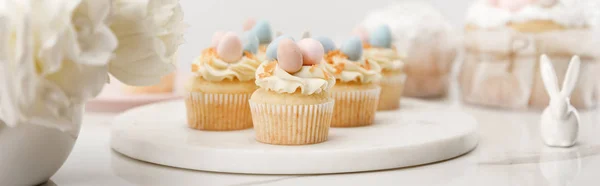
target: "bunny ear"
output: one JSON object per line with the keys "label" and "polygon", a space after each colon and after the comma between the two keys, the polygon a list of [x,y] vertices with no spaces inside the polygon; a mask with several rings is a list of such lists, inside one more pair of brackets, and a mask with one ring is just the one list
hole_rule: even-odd
{"label": "bunny ear", "polygon": [[578,79],[580,67],[580,60],[579,56],[574,56],[571,60],[571,61],[567,70],[563,84],[561,92],[561,94],[565,96],[569,96],[571,94],[575,87]]}
{"label": "bunny ear", "polygon": [[555,73],[555,71],[550,60],[546,55],[542,55],[540,60],[541,64],[540,72],[541,72],[542,79],[547,91],[548,95],[552,96],[558,94],[559,92],[557,77]]}

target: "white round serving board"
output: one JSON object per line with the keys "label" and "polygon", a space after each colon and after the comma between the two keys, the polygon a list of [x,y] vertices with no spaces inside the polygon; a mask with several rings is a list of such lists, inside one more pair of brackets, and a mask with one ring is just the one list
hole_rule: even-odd
{"label": "white round serving board", "polygon": [[401,110],[396,111],[378,112],[376,118],[376,124],[367,127],[351,128],[334,128],[330,130],[329,140],[321,144],[298,146],[282,146],[265,144],[255,141],[252,129],[227,132],[212,132],[195,130],[187,127],[185,107],[182,100],[147,105],[127,111],[114,120],[111,137],[111,145],[114,150],[132,158],[157,164],[195,170],[235,173],[262,174],[314,174],[371,171],[413,166],[437,162],[459,156],[475,148],[478,141],[476,130],[477,124],[474,118],[462,112],[445,110],[427,103],[405,98]]}

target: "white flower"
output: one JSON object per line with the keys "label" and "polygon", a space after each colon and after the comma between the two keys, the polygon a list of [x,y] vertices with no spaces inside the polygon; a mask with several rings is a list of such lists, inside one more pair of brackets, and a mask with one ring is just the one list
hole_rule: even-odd
{"label": "white flower", "polygon": [[182,35],[184,27],[181,9],[177,0],[0,0],[0,120],[11,127],[21,124],[34,124],[57,128],[63,130],[75,130],[78,126],[83,105],[90,99],[98,95],[102,88],[107,82],[110,74],[127,84],[134,85],[147,85],[158,83],[162,76],[169,74],[174,68],[171,59],[182,41]]}
{"label": "white flower", "polygon": [[98,94],[107,80],[108,62],[117,44],[116,38],[105,22],[109,15],[111,2],[107,0],[1,0],[0,5],[0,119],[9,126],[15,126],[22,123],[28,123],[54,127],[64,130],[71,129],[79,122],[76,113],[81,111],[81,105]]}
{"label": "white flower", "polygon": [[183,14],[178,0],[115,0],[114,5],[114,15],[111,20],[111,28],[118,38],[119,42],[119,48],[115,51],[116,56],[110,63],[110,71],[113,76],[126,84],[135,85],[150,85],[158,83],[162,76],[169,74],[175,67],[171,60],[178,47],[183,41],[183,32],[185,28],[183,21]]}

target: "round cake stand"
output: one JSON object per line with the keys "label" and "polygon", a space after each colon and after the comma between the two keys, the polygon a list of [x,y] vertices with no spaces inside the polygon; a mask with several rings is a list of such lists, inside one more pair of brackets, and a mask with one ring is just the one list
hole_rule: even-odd
{"label": "round cake stand", "polygon": [[298,146],[284,146],[264,144],[255,141],[252,129],[227,132],[210,132],[191,129],[187,127],[184,101],[174,101],[142,106],[126,112],[116,118],[113,124],[111,139],[111,145],[114,150],[132,158],[157,164],[195,170],[235,173],[262,174],[316,174],[354,172],[380,170],[427,164],[444,160],[459,156],[475,148],[478,141],[476,133],[476,119],[462,112],[446,110],[405,98],[402,109],[396,111],[378,112],[375,125],[356,128],[331,128],[329,140],[321,144]]}

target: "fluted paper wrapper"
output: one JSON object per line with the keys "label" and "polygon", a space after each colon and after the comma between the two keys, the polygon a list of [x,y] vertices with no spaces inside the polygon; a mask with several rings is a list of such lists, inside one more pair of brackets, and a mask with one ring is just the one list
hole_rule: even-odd
{"label": "fluted paper wrapper", "polygon": [[331,127],[354,127],[365,126],[373,124],[378,106],[381,89],[379,86],[375,88],[362,90],[338,91],[332,91],[331,96],[335,101],[335,105],[332,123],[331,122]]}
{"label": "fluted paper wrapper", "polygon": [[255,103],[250,100],[250,106],[253,118],[256,140],[263,143],[281,145],[302,145],[319,143],[327,140],[334,107],[334,102],[330,101],[326,103],[311,105],[284,105]]}
{"label": "fluted paper wrapper", "polygon": [[380,82],[381,92],[378,105],[378,110],[382,111],[383,110],[392,110],[400,108],[400,100],[404,89],[404,85],[406,80],[406,74],[394,74],[392,75],[384,75]]}
{"label": "fluted paper wrapper", "polygon": [[227,94],[221,94],[197,92],[189,92],[185,99],[187,110],[188,126],[195,129],[214,131],[225,131],[246,129],[252,127],[252,119],[248,103],[251,93]]}
{"label": "fluted paper wrapper", "polygon": [[600,58],[600,35],[590,30],[571,30],[532,34],[520,33],[510,30],[488,31],[468,31],[465,37],[466,56],[459,75],[460,87],[464,101],[471,103],[483,105],[517,109],[530,108],[543,108],[548,105],[549,99],[544,87],[539,70],[539,59],[541,54],[547,54],[551,59],[555,68],[560,85],[562,83],[572,55],[579,55],[582,60],[579,78],[575,89],[571,96],[571,103],[578,108],[593,108],[597,102],[598,93],[596,76],[600,71],[598,63]]}

